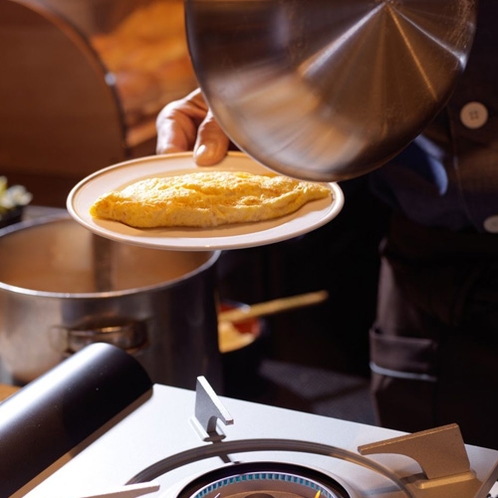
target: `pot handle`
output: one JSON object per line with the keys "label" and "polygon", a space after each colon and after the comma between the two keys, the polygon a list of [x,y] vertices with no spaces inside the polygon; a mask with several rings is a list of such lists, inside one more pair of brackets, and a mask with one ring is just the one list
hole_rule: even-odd
{"label": "pot handle", "polygon": [[53,328],[61,333],[64,352],[69,355],[77,352],[89,345],[95,343],[105,343],[114,345],[129,353],[134,353],[146,347],[148,343],[147,325],[145,321],[138,321],[133,319],[116,317],[118,318],[107,318],[104,320],[96,320],[71,327],[58,326]]}

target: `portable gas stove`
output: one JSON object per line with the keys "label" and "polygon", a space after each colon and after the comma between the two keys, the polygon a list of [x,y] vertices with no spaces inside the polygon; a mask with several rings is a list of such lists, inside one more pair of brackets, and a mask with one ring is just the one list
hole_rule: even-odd
{"label": "portable gas stove", "polygon": [[121,497],[148,496],[158,498],[378,498],[486,498],[498,476],[498,451],[464,445],[458,427],[452,425],[414,434],[410,434],[217,396],[203,377],[198,378],[196,391],[150,384],[136,361],[114,346],[96,344],[86,348],[26,387],[0,405],[0,496],[36,498]]}

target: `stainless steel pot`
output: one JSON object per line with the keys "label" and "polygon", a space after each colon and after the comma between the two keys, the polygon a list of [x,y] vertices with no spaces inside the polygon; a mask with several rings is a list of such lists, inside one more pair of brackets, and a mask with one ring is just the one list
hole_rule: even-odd
{"label": "stainless steel pot", "polygon": [[218,338],[215,269],[220,252],[182,252],[155,250],[107,241],[86,230],[67,216],[63,215],[18,224],[0,231],[0,356],[3,366],[15,383],[24,384],[50,369],[68,355],[93,342],[107,342],[118,346],[134,355],[147,371],[153,381],[188,388],[194,388],[196,376],[203,374],[220,387],[222,375],[221,359],[218,346]]}

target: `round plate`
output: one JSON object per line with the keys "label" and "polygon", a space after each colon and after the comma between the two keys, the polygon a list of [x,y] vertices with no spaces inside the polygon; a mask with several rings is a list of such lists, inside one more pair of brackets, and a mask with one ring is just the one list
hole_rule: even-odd
{"label": "round plate", "polygon": [[[173,228],[137,229],[118,222],[95,219],[89,213],[90,207],[99,196],[111,190],[119,190],[134,182],[153,177],[171,176],[207,168],[196,166],[191,153],[181,153],[168,155],[146,157],[117,164],[96,172],[78,183],[69,194],[67,201],[67,208],[71,216],[82,225],[97,235],[117,241],[150,248],[178,250],[192,250],[237,249],[265,245],[289,239],[314,230],[336,217],[341,210],[344,202],[344,197],[339,185],[327,182],[332,194],[330,198],[309,202],[295,213],[275,219],[261,222],[226,225],[214,228],[199,229],[195,228]],[[213,171],[244,171],[256,174],[275,173],[256,162],[243,153],[230,153],[219,165],[208,167]]]}

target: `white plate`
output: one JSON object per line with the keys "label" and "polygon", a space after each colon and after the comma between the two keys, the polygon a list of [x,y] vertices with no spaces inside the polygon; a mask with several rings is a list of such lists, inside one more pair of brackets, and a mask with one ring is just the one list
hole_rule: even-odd
{"label": "white plate", "polygon": [[[209,229],[179,228],[136,229],[118,222],[95,219],[89,213],[90,207],[99,196],[111,190],[119,190],[134,182],[151,177],[170,176],[207,168],[196,166],[191,153],[176,154],[146,157],[117,164],[101,170],[89,176],[77,184],[70,193],[67,200],[67,208],[71,216],[82,225],[96,234],[115,241],[156,249],[191,250],[237,249],[264,245],[289,239],[314,230],[336,217],[341,210],[344,202],[344,196],[339,186],[334,183],[327,183],[331,190],[332,196],[328,198],[310,202],[293,214],[262,222],[228,225]],[[245,171],[257,174],[275,173],[256,162],[244,154],[231,152],[219,165],[209,167],[210,170]]]}

